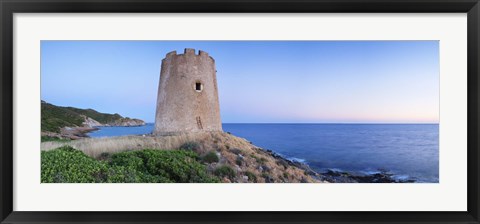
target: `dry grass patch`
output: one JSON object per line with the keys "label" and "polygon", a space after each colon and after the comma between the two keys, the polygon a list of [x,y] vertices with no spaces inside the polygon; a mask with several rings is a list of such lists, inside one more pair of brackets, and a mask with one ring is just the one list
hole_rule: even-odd
{"label": "dry grass patch", "polygon": [[41,150],[46,151],[65,146],[70,146],[81,151],[90,156],[97,158],[103,153],[114,153],[132,150],[151,149],[162,149],[164,150],[179,149],[181,145],[187,142],[200,142],[200,153],[205,150],[205,145],[201,142],[208,142],[208,139],[211,138],[212,133],[192,133],[190,134],[185,134],[173,136],[126,136],[103,138],[87,138],[66,142],[45,142],[41,143]]}

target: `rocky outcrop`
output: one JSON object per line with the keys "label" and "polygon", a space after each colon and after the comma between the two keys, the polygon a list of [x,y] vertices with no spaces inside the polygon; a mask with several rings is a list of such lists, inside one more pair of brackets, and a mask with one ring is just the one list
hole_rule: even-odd
{"label": "rocky outcrop", "polygon": [[128,118],[122,118],[117,120],[113,122],[108,123],[101,126],[141,126],[145,125],[145,122],[143,120],[137,119],[133,119],[126,117]]}
{"label": "rocky outcrop", "polygon": [[138,119],[132,119],[127,117],[125,118],[120,118],[112,122],[104,123],[99,122],[92,118],[85,116],[83,116],[85,120],[82,124],[86,127],[102,127],[119,126],[126,127],[137,126],[141,126],[145,125],[145,121]]}
{"label": "rocky outcrop", "polygon": [[83,123],[84,126],[89,127],[93,127],[104,126],[103,124],[89,117],[85,116],[83,116],[85,120]]}
{"label": "rocky outcrop", "polygon": [[380,170],[376,173],[363,175],[357,175],[347,172],[336,171],[332,170],[328,170],[327,172],[317,175],[323,180],[334,183],[412,183],[417,182],[413,179],[394,179],[393,174],[385,170]]}

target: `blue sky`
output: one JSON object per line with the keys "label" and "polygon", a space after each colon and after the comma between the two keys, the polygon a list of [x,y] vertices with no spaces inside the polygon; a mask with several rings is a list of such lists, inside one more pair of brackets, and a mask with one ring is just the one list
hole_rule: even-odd
{"label": "blue sky", "polygon": [[222,123],[437,123],[439,119],[439,41],[41,41],[41,99],[56,105],[89,108],[108,113],[118,113],[124,116],[139,118],[149,122],[154,120],[161,61],[168,52],[175,50],[182,54],[185,47],[208,52],[216,61]]}

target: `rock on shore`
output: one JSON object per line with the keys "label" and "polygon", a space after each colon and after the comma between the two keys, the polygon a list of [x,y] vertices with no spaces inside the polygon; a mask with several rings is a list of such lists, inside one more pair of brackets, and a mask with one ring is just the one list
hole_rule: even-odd
{"label": "rock on shore", "polygon": [[115,126],[128,127],[137,126],[141,126],[145,125],[145,121],[138,119],[132,119],[127,117],[125,118],[120,118],[111,122],[105,123],[101,123],[97,121],[92,118],[85,116],[84,115],[85,120],[83,123],[84,127],[90,127],[92,128],[97,127],[101,127],[108,126],[106,127]]}
{"label": "rock on shore", "polygon": [[116,120],[113,122],[108,123],[101,126],[126,126],[130,127],[135,126],[141,126],[145,125],[145,122],[143,120],[137,119],[133,119],[126,117],[128,118],[123,118]]}

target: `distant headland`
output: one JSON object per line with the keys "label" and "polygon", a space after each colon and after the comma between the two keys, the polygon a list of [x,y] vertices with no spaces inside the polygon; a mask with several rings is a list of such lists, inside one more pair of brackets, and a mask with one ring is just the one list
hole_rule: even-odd
{"label": "distant headland", "polygon": [[81,109],[73,107],[63,107],[54,105],[42,100],[41,103],[41,134],[42,138],[55,138],[70,139],[72,140],[87,137],[86,133],[91,131],[98,130],[98,127],[109,126],[139,126],[146,125],[144,121],[139,119],[124,117],[116,113],[114,114],[102,113],[92,109]]}

